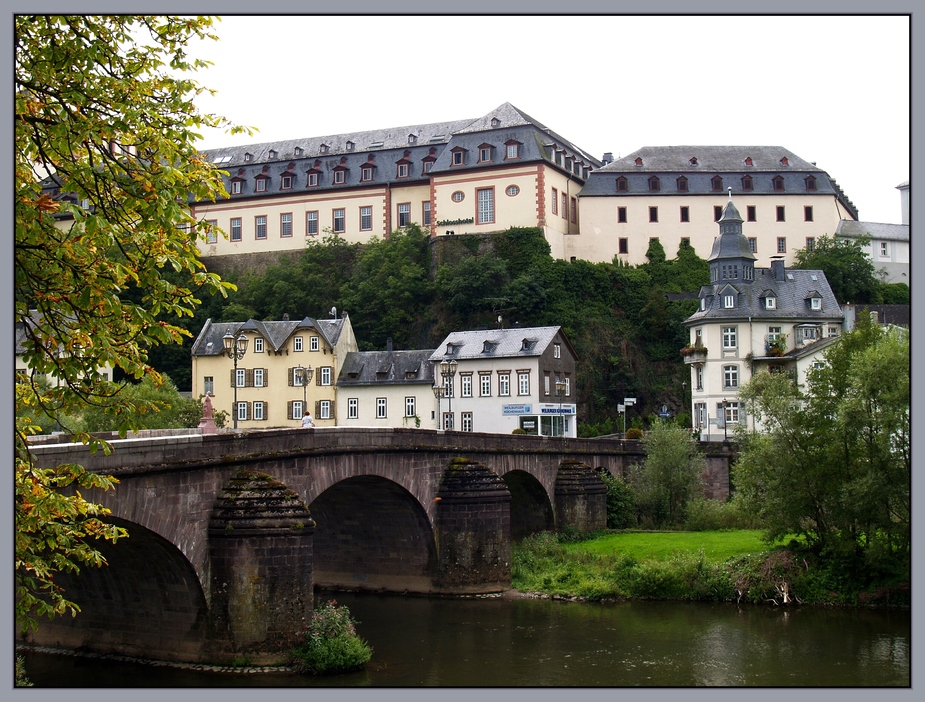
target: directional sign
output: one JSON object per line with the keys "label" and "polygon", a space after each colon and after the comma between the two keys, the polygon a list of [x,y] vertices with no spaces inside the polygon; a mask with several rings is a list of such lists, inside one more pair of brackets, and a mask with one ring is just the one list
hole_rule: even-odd
{"label": "directional sign", "polygon": [[627,405],[634,405],[636,402],[636,398],[625,398],[624,400],[624,404]]}

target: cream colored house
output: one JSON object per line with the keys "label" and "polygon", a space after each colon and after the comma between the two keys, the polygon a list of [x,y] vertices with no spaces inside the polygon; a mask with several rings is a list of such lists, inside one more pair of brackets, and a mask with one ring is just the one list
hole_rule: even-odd
{"label": "cream colored house", "polygon": [[228,256],[251,256],[280,251],[297,250],[331,232],[352,243],[363,243],[416,222],[436,237],[493,232],[516,226],[542,227],[556,257],[566,256],[567,238],[579,232],[579,191],[599,161],[507,102],[480,118],[215,149],[206,156],[224,172],[228,200],[192,203],[196,219],[212,221],[228,236],[216,235],[199,243],[202,256],[212,267]]}
{"label": "cream colored house", "polygon": [[758,268],[743,229],[741,216],[730,198],[724,208],[718,224],[720,233],[709,256],[711,284],[700,288],[699,309],[684,322],[690,331],[690,344],[680,352],[691,369],[692,411],[694,426],[700,429],[702,440],[723,440],[732,436],[731,424],[741,424],[755,429],[755,422],[738,396],[739,388],[759,372],[790,372],[798,383],[805,383],[808,368],[823,362],[823,350],[838,338],[843,328],[843,313],[823,273],[817,270],[787,269],[782,259],[772,260],[770,268]]}
{"label": "cream colored house", "polygon": [[658,146],[639,149],[592,172],[579,195],[582,217],[580,234],[569,239],[565,257],[608,262],[616,259],[632,265],[644,264],[651,240],[658,239],[669,259],[675,258],[682,241],[688,241],[702,259],[711,253],[718,223],[730,189],[744,216],[744,234],[757,263],[765,267],[781,255],[786,265],[793,263],[796,250],[809,246],[821,235],[834,236],[841,220],[857,220],[859,213],[834,180],[823,170],[779,146]]}
{"label": "cream colored house", "polygon": [[386,351],[352,352],[347,354],[337,381],[337,426],[372,427],[396,427],[436,429],[435,396],[433,390],[433,366],[429,359],[434,350],[393,350],[389,347]]}
{"label": "cream colored house", "polygon": [[[192,392],[194,397],[207,393],[212,395],[214,409],[227,411],[231,419],[226,426],[231,426],[236,415],[238,429],[301,426],[301,417],[306,407],[312,414],[318,427],[334,426],[336,422],[336,381],[347,353],[358,349],[347,312],[337,316],[333,309],[333,318],[328,320],[306,318],[299,320],[228,322],[206,322],[192,346]],[[237,363],[225,353],[223,340],[226,335],[234,337],[241,334],[247,338],[246,351]],[[302,384],[298,369],[311,369],[311,379]]]}

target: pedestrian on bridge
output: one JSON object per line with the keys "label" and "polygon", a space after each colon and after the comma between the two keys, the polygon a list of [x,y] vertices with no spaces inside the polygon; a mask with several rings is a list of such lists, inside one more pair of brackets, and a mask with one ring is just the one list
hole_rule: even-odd
{"label": "pedestrian on bridge", "polygon": [[315,426],[314,421],[309,411],[306,409],[302,418],[302,428],[314,428]]}

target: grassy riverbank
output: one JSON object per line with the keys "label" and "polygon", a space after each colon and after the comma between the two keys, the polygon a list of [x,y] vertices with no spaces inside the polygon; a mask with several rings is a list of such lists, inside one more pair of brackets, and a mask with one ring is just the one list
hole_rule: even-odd
{"label": "grassy riverbank", "polygon": [[778,544],[772,547],[763,542],[759,531],[731,530],[692,532],[600,532],[583,541],[570,541],[551,533],[536,534],[514,546],[512,560],[512,586],[519,591],[552,596],[585,598],[590,600],[629,599],[658,599],[747,602],[867,604],[908,604],[908,584],[881,583],[859,580],[856,573],[843,573],[818,567],[810,555]]}

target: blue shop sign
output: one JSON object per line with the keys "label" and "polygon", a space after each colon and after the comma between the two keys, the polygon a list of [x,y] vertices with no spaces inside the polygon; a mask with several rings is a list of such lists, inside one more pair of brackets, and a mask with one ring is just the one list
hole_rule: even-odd
{"label": "blue shop sign", "polygon": [[502,411],[503,415],[515,415],[530,414],[532,410],[532,405],[526,404],[507,404],[502,406]]}

